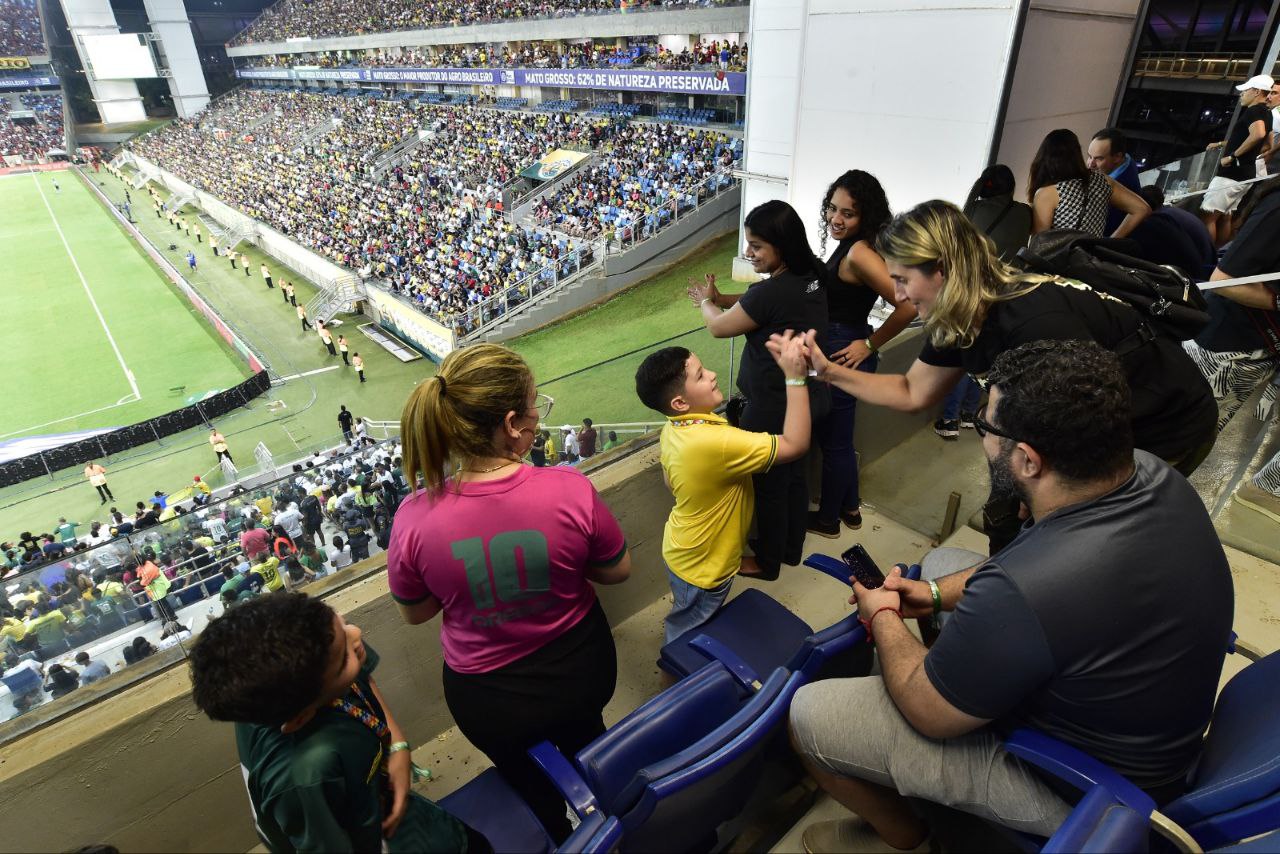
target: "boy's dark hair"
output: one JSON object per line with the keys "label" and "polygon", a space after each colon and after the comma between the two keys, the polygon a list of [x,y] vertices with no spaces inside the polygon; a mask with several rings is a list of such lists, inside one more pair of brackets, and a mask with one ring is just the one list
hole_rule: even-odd
{"label": "boy's dark hair", "polygon": [[635,379],[637,397],[648,407],[665,415],[671,415],[670,400],[682,393],[685,384],[686,362],[692,354],[688,349],[681,347],[667,347],[652,353],[645,358],[637,369]]}
{"label": "boy's dark hair", "polygon": [[[999,355],[987,376],[988,384],[1001,392],[994,418],[995,426],[1036,450],[1053,470],[1070,481],[1087,482],[1113,474],[1133,458],[1130,389],[1117,357],[1093,341],[1043,341],[1025,344]],[[1000,439],[1005,445],[1013,440]]]}
{"label": "boy's dark hair", "polygon": [[288,721],[319,698],[334,639],[333,610],[323,602],[300,593],[279,592],[243,603],[209,623],[189,652],[194,701],[211,719],[278,726]]}

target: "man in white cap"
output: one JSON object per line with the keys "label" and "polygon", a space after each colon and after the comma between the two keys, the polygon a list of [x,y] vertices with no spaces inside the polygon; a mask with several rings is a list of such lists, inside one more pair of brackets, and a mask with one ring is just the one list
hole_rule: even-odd
{"label": "man in white cap", "polygon": [[1272,114],[1265,101],[1276,83],[1270,75],[1257,75],[1236,87],[1242,109],[1236,122],[1231,126],[1226,140],[1209,144],[1208,150],[1222,149],[1217,175],[1213,178],[1203,198],[1202,209],[1208,214],[1206,224],[1216,244],[1220,246],[1228,242],[1231,236],[1231,217],[1250,185],[1243,183],[1258,176],[1255,159],[1262,150],[1272,130]]}

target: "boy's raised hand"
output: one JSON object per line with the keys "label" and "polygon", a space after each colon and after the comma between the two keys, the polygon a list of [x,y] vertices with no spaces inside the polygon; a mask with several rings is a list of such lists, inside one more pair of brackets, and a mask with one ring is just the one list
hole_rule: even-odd
{"label": "boy's raised hand", "polygon": [[807,352],[805,336],[789,329],[782,333],[774,333],[765,345],[786,377],[790,379],[805,379],[808,372]]}

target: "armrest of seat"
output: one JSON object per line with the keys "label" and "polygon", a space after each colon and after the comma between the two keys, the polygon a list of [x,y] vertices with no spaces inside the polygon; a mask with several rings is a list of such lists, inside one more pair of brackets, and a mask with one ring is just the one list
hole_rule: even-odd
{"label": "armrest of seat", "polygon": [[[824,554],[814,553],[805,558],[804,565],[823,573],[839,581],[847,586],[851,586],[850,578],[852,570],[844,561]],[[913,580],[919,580],[921,572],[920,564],[914,564],[904,568],[903,577]]]}
{"label": "armrest of seat", "polygon": [[713,637],[703,634],[699,634],[689,641],[689,646],[711,660],[720,662],[741,686],[752,692],[758,691],[762,684],[760,678],[747,663],[724,643]]}
{"label": "armrest of seat", "polygon": [[850,578],[852,572],[849,566],[839,559],[815,552],[803,560],[804,565],[823,573],[839,581],[847,586],[851,586]]}
{"label": "armrest of seat", "polygon": [[1241,640],[1236,632],[1232,631],[1229,640],[1227,650],[1229,654],[1239,654],[1243,657],[1251,662],[1257,662],[1264,658],[1265,654],[1261,649],[1246,641]]}
{"label": "armrest of seat", "polygon": [[581,819],[599,810],[598,800],[578,771],[560,752],[550,741],[543,741],[528,750],[528,754],[533,761],[545,773],[552,783]]}
{"label": "armrest of seat", "polygon": [[1145,851],[1150,817],[1130,809],[1116,801],[1108,790],[1102,787],[1093,787],[1077,805],[1041,849],[1041,854],[1066,854],[1083,851]]}
{"label": "armrest of seat", "polygon": [[1011,754],[1086,793],[1096,786],[1103,786],[1119,802],[1145,817],[1155,809],[1155,802],[1147,794],[1110,767],[1079,750],[1035,730],[1023,728],[1013,731],[1004,742],[1004,748]]}

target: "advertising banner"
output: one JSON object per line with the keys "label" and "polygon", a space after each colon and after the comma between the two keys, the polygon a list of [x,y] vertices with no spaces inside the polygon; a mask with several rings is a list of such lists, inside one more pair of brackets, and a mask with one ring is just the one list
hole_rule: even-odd
{"label": "advertising banner", "polygon": [[442,324],[434,320],[392,294],[370,284],[366,289],[367,300],[379,323],[402,340],[438,363],[455,348],[453,332]]}
{"label": "advertising banner", "polygon": [[0,75],[0,89],[25,89],[41,87],[56,86],[60,84],[59,77],[52,75],[36,75],[6,76]]}
{"label": "advertising banner", "polygon": [[236,70],[241,79],[296,80],[313,80],[353,82],[420,83],[493,86],[503,85],[634,91],[680,94],[708,94],[742,96],[746,93],[746,74],[742,72],[702,71],[670,71],[639,69],[525,69],[429,68],[264,69],[248,68]]}
{"label": "advertising banner", "polygon": [[0,70],[23,70],[31,67],[29,59],[22,57],[0,57]]}
{"label": "advertising banner", "polygon": [[520,175],[536,181],[550,181],[588,156],[584,153],[570,150],[556,149],[544,155],[540,160],[523,170]]}

